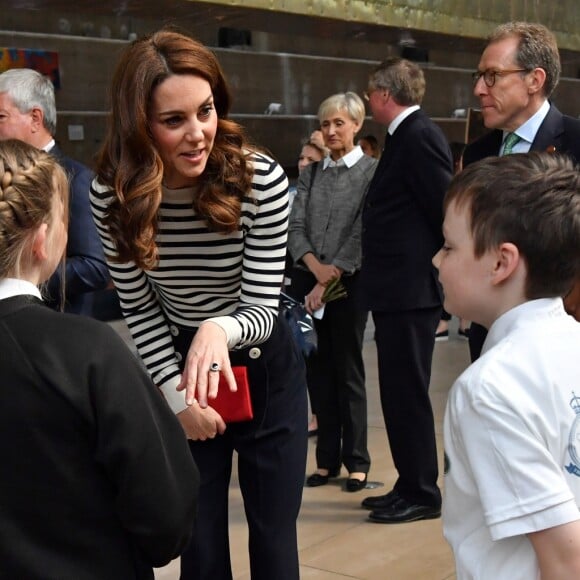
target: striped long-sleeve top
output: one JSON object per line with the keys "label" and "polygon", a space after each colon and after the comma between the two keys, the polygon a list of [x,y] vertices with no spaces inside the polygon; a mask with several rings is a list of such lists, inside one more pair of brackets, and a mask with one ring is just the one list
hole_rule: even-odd
{"label": "striped long-sleeve top", "polygon": [[111,275],[118,293],[122,310],[139,354],[156,384],[161,388],[175,413],[185,409],[184,393],[174,390],[180,380],[180,372],[171,334],[171,324],[194,328],[208,320],[215,322],[225,331],[230,349],[263,342],[270,336],[276,319],[285,262],[288,214],[288,180],[282,168],[270,158],[260,153],[253,153],[254,173],[251,192],[243,199],[238,230],[228,235],[210,231],[205,221],[196,214],[192,206],[193,188],[170,190],[164,188],[158,215],[158,230],[156,238],[160,259],[155,269],[143,270],[133,262],[118,263],[116,245],[103,221],[108,206],[116,194],[95,180],[91,188],[91,206]]}

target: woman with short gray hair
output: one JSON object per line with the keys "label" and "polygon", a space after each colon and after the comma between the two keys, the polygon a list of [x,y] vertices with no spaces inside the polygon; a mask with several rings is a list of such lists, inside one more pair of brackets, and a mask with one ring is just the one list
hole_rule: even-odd
{"label": "woman with short gray hair", "polygon": [[[315,321],[318,338],[318,351],[307,360],[308,380],[318,417],[318,438],[316,451],[317,471],[307,478],[306,484],[311,487],[325,485],[331,477],[337,477],[343,463],[349,472],[345,490],[355,492],[365,487],[371,460],[367,448],[367,416],[365,378],[362,349],[367,313],[357,306],[358,274],[361,264],[361,216],[364,198],[377,164],[377,160],[364,155],[360,147],[355,145],[354,140],[364,121],[365,113],[364,103],[354,92],[331,95],[319,106],[318,117],[328,154],[321,162],[312,164],[301,172],[298,183],[298,194],[292,210],[289,229],[289,249],[295,265],[288,290],[296,299],[303,300],[310,313],[325,308],[322,316]],[[325,303],[324,293],[329,283],[338,278],[347,290],[347,298]]]}

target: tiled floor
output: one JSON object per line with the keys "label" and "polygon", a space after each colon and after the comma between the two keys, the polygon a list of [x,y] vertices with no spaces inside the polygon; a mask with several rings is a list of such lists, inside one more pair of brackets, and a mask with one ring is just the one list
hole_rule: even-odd
{"label": "tiled floor", "polygon": [[[372,328],[368,328],[364,350],[369,406],[369,447],[373,463],[369,480],[382,483],[385,487],[353,493],[342,492],[343,479],[339,479],[326,486],[318,488],[305,488],[298,526],[302,580],[453,580],[455,576],[451,552],[442,536],[440,519],[409,524],[391,525],[372,524],[365,520],[367,511],[360,508],[360,502],[365,496],[384,493],[390,489],[396,477],[389,451],[379,402],[375,346],[372,340]],[[454,379],[468,365],[468,349],[466,341],[457,338],[456,327],[452,325],[449,342],[436,343],[430,392],[435,414],[440,460],[442,466],[442,419],[448,390]],[[236,476],[233,477],[230,496],[232,562],[235,580],[250,580],[247,552],[247,532]],[[175,561],[156,572],[156,580],[176,580],[179,576],[179,562]],[[314,439],[309,442],[308,474],[314,469]]]}

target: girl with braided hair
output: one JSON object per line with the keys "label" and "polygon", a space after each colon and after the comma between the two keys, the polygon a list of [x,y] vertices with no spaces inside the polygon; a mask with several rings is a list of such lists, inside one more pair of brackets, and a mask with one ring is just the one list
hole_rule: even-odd
{"label": "girl with braided hair", "polygon": [[[66,175],[53,156],[17,140],[0,141],[0,374],[3,383],[0,392],[0,463],[2,467],[0,486],[0,577],[36,580],[51,578],[74,578],[80,580],[154,580],[153,567],[165,565],[186,547],[190,534],[190,522],[195,510],[199,475],[189,453],[181,427],[139,363],[134,359],[120,337],[106,324],[81,316],[56,312],[43,304],[39,288],[56,269],[65,249],[68,185]],[[135,485],[135,481],[148,481],[147,485]]]}

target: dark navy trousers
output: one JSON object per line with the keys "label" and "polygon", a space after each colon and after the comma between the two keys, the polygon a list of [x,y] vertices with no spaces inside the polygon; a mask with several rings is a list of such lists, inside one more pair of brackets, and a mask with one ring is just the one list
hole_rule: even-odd
{"label": "dark navy trousers", "polygon": [[[232,580],[228,528],[228,496],[234,451],[238,452],[238,474],[249,530],[249,551],[252,580],[299,580],[299,573],[296,522],[301,502],[307,454],[307,406],[304,362],[284,319],[279,317],[272,335],[265,343],[230,352],[231,366],[248,366],[254,420],[229,424],[224,434],[208,441],[190,441],[190,449],[200,471],[201,482],[197,516],[190,545],[181,557],[181,580]],[[179,334],[174,337],[174,343],[184,360],[194,335],[190,330],[179,329]]]}

